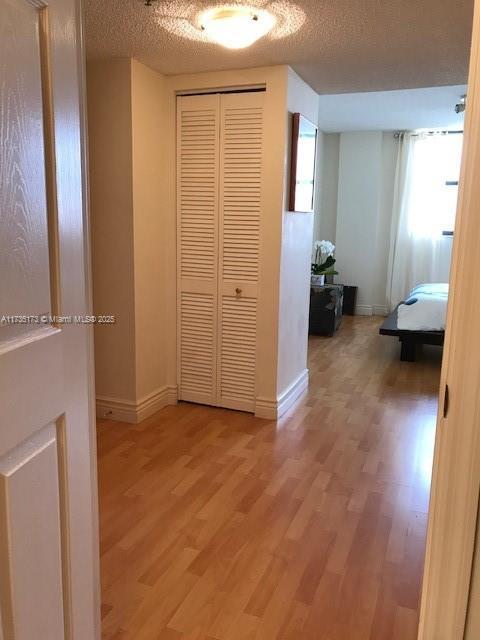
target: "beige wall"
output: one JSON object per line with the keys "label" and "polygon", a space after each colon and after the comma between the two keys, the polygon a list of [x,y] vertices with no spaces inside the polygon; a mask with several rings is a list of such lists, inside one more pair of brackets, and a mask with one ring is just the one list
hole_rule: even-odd
{"label": "beige wall", "polygon": [[318,121],[319,97],[293,70],[289,69],[288,76],[287,103],[288,137],[284,153],[285,161],[284,184],[285,204],[283,208],[283,221],[281,248],[279,327],[277,394],[280,398],[303,376],[306,381],[307,367],[308,329],[310,278],[310,270],[314,213],[293,213],[286,210],[287,202],[287,191],[289,187],[291,122],[293,113],[299,112],[316,125]]}
{"label": "beige wall", "polygon": [[167,403],[164,398],[155,400],[155,396],[161,395],[167,385],[167,351],[168,332],[165,322],[167,252],[165,235],[162,228],[162,197],[164,190],[162,159],[164,78],[135,60],[125,59],[89,62],[87,69],[89,154],[94,297],[95,314],[115,314],[117,321],[115,325],[95,326],[96,395],[101,404],[101,416],[112,410],[112,417],[134,421],[137,408],[154,396],[153,409]]}
{"label": "beige wall", "polygon": [[132,136],[131,87],[130,82],[131,62],[128,58],[88,63],[87,71],[87,94],[92,248],[94,314],[114,314],[117,320],[115,325],[95,326],[95,370],[97,395],[134,401],[136,395],[134,334],[135,330],[133,247]]}
{"label": "beige wall", "polygon": [[[169,401],[173,401],[177,380],[176,302],[176,96],[178,92],[235,87],[265,86],[264,181],[262,216],[262,259],[258,315],[257,396],[260,405],[269,409],[276,404],[277,398],[306,368],[308,309],[308,282],[313,214],[286,214],[284,205],[288,144],[287,85],[290,109],[300,111],[316,123],[318,111],[318,96],[285,66],[168,77],[163,77],[135,61],[113,60],[89,64],[87,72],[89,87],[89,130],[91,141],[92,224],[94,236],[94,269],[97,279],[114,283],[115,287],[97,286],[94,293],[96,310],[111,306],[120,320],[114,328],[98,329],[96,338],[97,394],[118,401],[114,406],[117,418],[122,419],[117,410],[124,400],[137,404],[164,388],[171,390]],[[119,207],[122,212],[122,226],[118,226]],[[118,105],[125,108],[120,117]],[[119,95],[124,102],[116,103]]]}
{"label": "beige wall", "polygon": [[131,69],[132,127],[133,212],[134,228],[135,335],[136,389],[136,398],[142,398],[159,390],[167,384],[168,363],[165,355],[171,329],[167,326],[165,310],[167,303],[166,293],[169,283],[167,276],[167,255],[166,238],[163,227],[163,194],[165,189],[164,170],[165,161],[162,156],[165,135],[164,126],[163,98],[165,89],[165,81],[163,77],[144,65],[133,60]]}

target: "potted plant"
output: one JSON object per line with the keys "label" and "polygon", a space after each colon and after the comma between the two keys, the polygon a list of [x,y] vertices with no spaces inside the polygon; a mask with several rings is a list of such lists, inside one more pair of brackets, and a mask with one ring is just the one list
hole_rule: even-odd
{"label": "potted plant", "polygon": [[324,284],[326,275],[335,275],[339,273],[333,268],[336,261],[334,257],[335,250],[335,246],[332,242],[325,240],[318,240],[314,242],[313,261],[311,267],[311,284],[318,286]]}

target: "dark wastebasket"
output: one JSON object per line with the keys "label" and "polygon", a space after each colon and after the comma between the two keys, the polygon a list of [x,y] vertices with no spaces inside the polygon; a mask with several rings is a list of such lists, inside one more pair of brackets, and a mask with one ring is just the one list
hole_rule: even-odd
{"label": "dark wastebasket", "polygon": [[357,286],[353,286],[343,285],[343,304],[342,311],[343,315],[355,315],[355,306],[358,287]]}

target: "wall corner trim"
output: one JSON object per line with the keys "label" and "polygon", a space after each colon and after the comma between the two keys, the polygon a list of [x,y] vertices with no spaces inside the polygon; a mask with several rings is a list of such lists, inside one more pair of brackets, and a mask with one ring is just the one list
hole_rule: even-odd
{"label": "wall corner trim", "polygon": [[141,422],[166,406],[176,404],[178,397],[178,389],[176,385],[166,385],[143,397],[136,401],[100,396],[96,397],[96,417],[134,424]]}
{"label": "wall corner trim", "polygon": [[303,394],[307,390],[309,382],[309,372],[306,368],[294,381],[290,386],[274,399],[262,397],[256,398],[255,416],[261,418],[271,420],[275,420],[283,416],[288,410],[292,409]]}

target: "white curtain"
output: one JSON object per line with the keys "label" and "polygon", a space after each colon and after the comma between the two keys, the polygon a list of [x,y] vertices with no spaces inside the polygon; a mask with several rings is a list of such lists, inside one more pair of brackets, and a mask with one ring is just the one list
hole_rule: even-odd
{"label": "white curtain", "polygon": [[406,297],[411,289],[416,285],[428,282],[448,282],[451,252],[451,238],[443,236],[442,231],[448,228],[448,218],[451,213],[451,201],[446,197],[445,186],[446,177],[451,173],[450,166],[452,162],[459,162],[460,153],[456,150],[459,140],[453,141],[454,136],[405,133],[400,136],[398,147],[391,229],[389,262],[386,297],[390,311]]}

